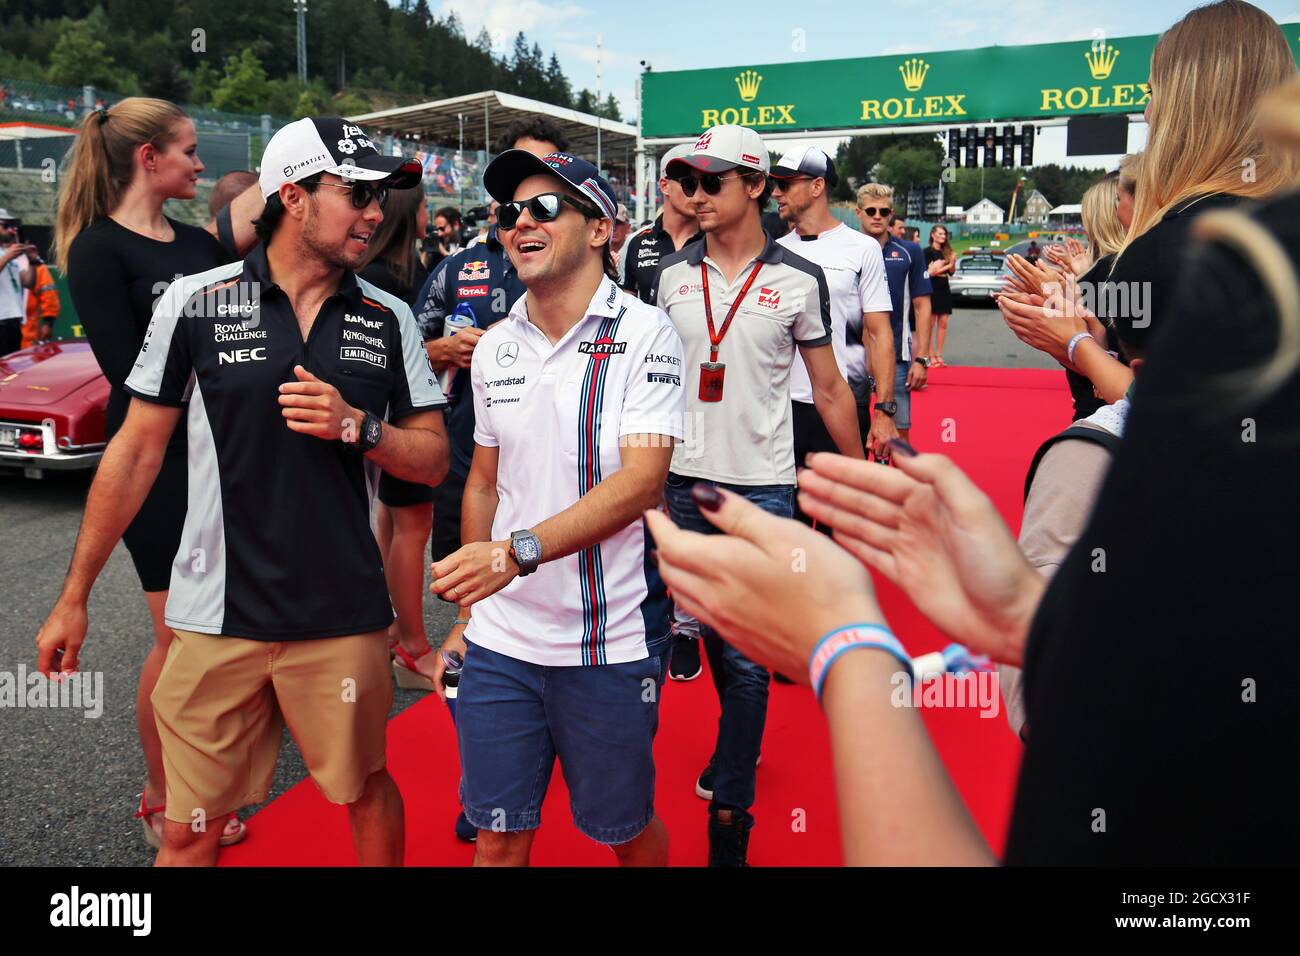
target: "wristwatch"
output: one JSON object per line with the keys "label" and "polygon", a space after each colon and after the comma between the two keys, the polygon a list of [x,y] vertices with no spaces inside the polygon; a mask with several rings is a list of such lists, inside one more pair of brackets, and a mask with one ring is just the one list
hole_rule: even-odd
{"label": "wristwatch", "polygon": [[898,405],[897,401],[877,401],[874,406],[874,409],[892,418],[896,415],[898,409]]}
{"label": "wristwatch", "polygon": [[924,368],[928,368],[929,364],[929,360],[924,357],[918,356],[913,359],[915,363],[919,364]]}
{"label": "wristwatch", "polygon": [[355,441],[345,444],[359,454],[364,454],[374,449],[380,442],[382,435],[382,420],[377,416],[367,411],[363,415],[362,423],[357,432]]}
{"label": "wristwatch", "polygon": [[519,576],[526,576],[536,570],[541,560],[542,550],[540,540],[529,530],[518,530],[511,533],[511,546],[509,550],[509,554],[519,567]]}

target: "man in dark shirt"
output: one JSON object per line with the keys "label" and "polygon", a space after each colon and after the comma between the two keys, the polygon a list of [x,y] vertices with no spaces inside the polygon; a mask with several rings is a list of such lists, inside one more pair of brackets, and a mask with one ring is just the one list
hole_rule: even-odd
{"label": "man in dark shirt", "polygon": [[329,801],[347,806],[358,857],[362,865],[401,865],[404,845],[403,801],[385,767],[385,728],[392,692],[385,634],[394,617],[370,518],[378,467],[403,479],[434,484],[446,470],[447,446],[439,409],[443,404],[408,305],[357,277],[388,189],[418,187],[419,163],[380,155],[360,128],[339,118],[313,118],[288,124],[267,143],[259,186],[267,204],[257,228],[262,242],[246,259],[176,280],[161,297],[125,388],[132,398],[125,422],[109,444],[91,489],[73,559],[60,597],[36,640],[41,673],[75,672],[87,629],[86,603],[95,579],[155,481],[169,439],[187,408],[190,503],[169,589],[165,620],[175,635],[152,697],[166,769],[166,818],[159,865],[213,865],[226,816],[269,792],[284,726],[290,727],[314,780]]}
{"label": "man in dark shirt", "polygon": [[669,163],[690,154],[691,144],[680,144],[667,151],[660,161],[659,189],[664,198],[663,210],[653,223],[634,234],[627,242],[619,261],[620,285],[626,290],[635,294],[644,302],[652,303],[650,296],[655,275],[661,258],[682,248],[686,243],[702,237],[692,205],[687,199],[676,181],[668,178],[665,171]]}

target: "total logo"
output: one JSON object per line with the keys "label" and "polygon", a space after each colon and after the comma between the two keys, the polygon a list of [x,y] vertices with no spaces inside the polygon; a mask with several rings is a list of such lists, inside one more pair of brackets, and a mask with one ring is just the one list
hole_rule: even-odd
{"label": "total logo", "polygon": [[250,349],[241,349],[219,352],[219,365],[249,362],[266,360],[266,347],[257,347]]}
{"label": "total logo", "polygon": [[757,301],[759,306],[774,310],[778,309],[780,304],[780,290],[764,287],[760,289]]}

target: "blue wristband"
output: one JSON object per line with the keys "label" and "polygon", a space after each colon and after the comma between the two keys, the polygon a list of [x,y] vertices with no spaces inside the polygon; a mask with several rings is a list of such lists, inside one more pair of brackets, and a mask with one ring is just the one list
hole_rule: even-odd
{"label": "blue wristband", "polygon": [[911,658],[901,644],[888,628],[881,624],[861,623],[841,627],[828,632],[816,645],[810,657],[809,666],[810,683],[820,701],[823,686],[831,665],[846,651],[863,647],[879,649],[892,655],[902,664],[910,678],[914,678]]}

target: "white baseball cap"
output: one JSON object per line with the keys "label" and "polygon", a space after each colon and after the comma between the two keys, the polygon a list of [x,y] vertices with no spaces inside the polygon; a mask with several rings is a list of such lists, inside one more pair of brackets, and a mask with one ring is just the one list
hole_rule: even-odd
{"label": "white baseball cap", "polygon": [[411,188],[419,184],[423,171],[420,161],[399,156],[383,156],[361,128],[339,117],[315,117],[300,119],[286,125],[273,135],[264,152],[259,175],[259,187],[265,199],[275,194],[283,184],[297,182],[317,173],[328,172],[347,179],[371,181],[386,180],[390,188]]}
{"label": "white baseball cap", "polygon": [[766,147],[757,133],[750,128],[734,125],[719,125],[711,128],[701,135],[692,146],[689,155],[670,161],[668,166],[680,171],[680,166],[684,164],[698,171],[709,173],[721,173],[737,167],[744,167],[767,174],[771,165]]}
{"label": "white baseball cap", "polygon": [[682,159],[691,155],[693,151],[693,143],[683,143],[672,147],[661,157],[660,162],[659,169],[661,177],[666,177],[668,165],[675,160]]}

